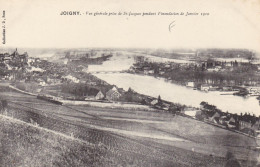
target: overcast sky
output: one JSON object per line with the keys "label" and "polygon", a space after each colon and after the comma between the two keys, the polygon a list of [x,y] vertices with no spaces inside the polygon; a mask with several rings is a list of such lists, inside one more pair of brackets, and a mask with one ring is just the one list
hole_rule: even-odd
{"label": "overcast sky", "polygon": [[[47,47],[63,48],[84,47],[139,47],[162,48],[194,48],[198,47],[241,48],[260,50],[260,2],[255,1],[229,0],[164,0],[142,0],[137,1],[133,0],[125,1],[114,0],[110,1],[100,0],[93,1],[67,0],[47,0],[43,1],[37,0],[0,0],[0,9],[6,11],[6,43],[5,47]],[[209,16],[131,16],[87,16],[83,14],[87,11],[95,13],[99,11],[104,12],[168,12],[202,12],[209,13]],[[83,15],[77,16],[60,16],[60,11],[81,11]],[[169,32],[169,26],[174,20],[173,26]]]}

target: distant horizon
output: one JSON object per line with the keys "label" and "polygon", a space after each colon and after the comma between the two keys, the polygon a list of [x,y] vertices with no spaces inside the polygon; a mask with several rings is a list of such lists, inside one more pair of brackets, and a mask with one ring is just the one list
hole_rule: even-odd
{"label": "distant horizon", "polygon": [[[219,58],[222,58],[223,54],[225,55],[226,53],[224,52],[229,51],[230,52],[235,51],[239,52],[239,51],[243,52],[243,51],[254,54],[253,58],[256,59],[260,59],[260,52],[255,51],[257,50],[242,48],[190,48],[138,48],[130,47],[126,48],[120,47],[93,47],[65,48],[43,48],[21,47],[6,47],[4,48],[0,47],[0,53],[7,53],[11,54],[16,48],[18,52],[19,53],[23,53],[27,52],[28,53],[30,57],[37,57],[41,56],[46,57],[51,57],[55,55],[53,54],[59,53],[71,51],[71,52],[75,51],[76,52],[87,52],[91,50],[110,52],[123,51],[129,51],[134,53],[136,50],[136,54],[140,53],[140,54],[144,53],[151,54],[154,56],[157,56],[153,54],[158,53],[157,57],[162,57],[166,56],[163,54],[169,54],[190,55],[195,55],[201,51],[205,53],[208,52],[214,54],[214,58],[217,58],[216,53],[217,51],[223,52],[223,53],[219,55]],[[243,54],[242,52],[242,56],[246,56]],[[236,55],[230,55],[232,57]],[[173,59],[175,58],[171,58],[169,59]]]}
{"label": "distant horizon", "polygon": [[133,49],[138,50],[136,49],[143,50],[147,50],[145,49],[154,50],[189,50],[189,51],[194,50],[194,51],[199,50],[217,49],[220,50],[246,50],[256,52],[260,52],[255,49],[249,48],[245,48],[227,47],[199,47],[195,48],[183,47],[171,47],[173,48],[165,47],[20,47],[10,46],[6,47],[0,46],[0,49],[3,50],[12,49],[16,49],[17,47],[17,50],[22,49],[58,49],[62,50],[69,49],[127,49]]}

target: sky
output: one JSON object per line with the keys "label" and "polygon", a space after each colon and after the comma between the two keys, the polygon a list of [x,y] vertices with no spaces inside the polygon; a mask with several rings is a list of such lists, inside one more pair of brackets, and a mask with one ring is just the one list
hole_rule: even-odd
{"label": "sky", "polygon": [[[209,47],[220,48],[242,48],[260,51],[260,0],[254,0],[249,1],[245,0],[138,0],[125,1],[121,0],[113,0],[109,1],[101,0],[92,1],[88,0],[47,0],[43,1],[37,0],[0,0],[0,15],[4,9],[6,13],[6,32],[5,36],[7,44],[3,45],[1,40],[0,47],[18,47],[41,48],[80,48],[91,47],[156,48],[205,48]],[[183,12],[184,16],[121,16],[93,16],[85,15],[85,12],[128,12],[136,13],[151,12]],[[61,11],[80,11],[82,15],[76,16],[68,16],[60,15]],[[209,13],[209,16],[186,16],[186,12]],[[172,26],[169,32],[169,25],[173,25]],[[0,36],[2,40],[2,28]]]}

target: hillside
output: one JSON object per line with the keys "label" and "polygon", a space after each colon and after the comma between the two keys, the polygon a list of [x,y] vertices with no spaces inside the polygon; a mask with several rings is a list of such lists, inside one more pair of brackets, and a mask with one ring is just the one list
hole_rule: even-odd
{"label": "hillside", "polygon": [[4,166],[218,166],[216,167],[224,166],[231,159],[235,160],[242,166],[256,166],[259,154],[255,149],[255,139],[223,129],[192,119],[180,116],[173,116],[172,114],[155,111],[94,107],[86,105],[58,105],[41,100],[32,96],[9,90],[1,90],[0,97],[5,98],[8,103],[7,108],[0,110],[0,151],[0,163]]}
{"label": "hillside", "polygon": [[128,157],[124,156],[119,152],[114,152],[107,149],[103,144],[92,144],[61,133],[35,126],[31,124],[23,122],[19,120],[0,115],[0,162],[1,166],[35,166],[33,167],[42,166],[124,166],[128,164],[132,166],[148,166],[150,162],[134,159],[130,156]]}

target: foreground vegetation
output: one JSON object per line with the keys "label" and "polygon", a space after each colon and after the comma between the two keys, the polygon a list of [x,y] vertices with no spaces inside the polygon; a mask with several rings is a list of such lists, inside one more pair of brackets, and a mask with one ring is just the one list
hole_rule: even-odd
{"label": "foreground vegetation", "polygon": [[0,151],[1,158],[1,165],[6,166],[61,166],[83,166],[84,164],[88,166],[98,166],[106,164],[109,164],[113,161],[104,157],[107,151],[99,147],[90,146],[87,144],[73,139],[73,138],[61,136],[57,133],[38,128],[15,120],[0,116],[0,120],[1,152]]}
{"label": "foreground vegetation", "polygon": [[[1,166],[35,166],[33,167],[42,166],[123,166],[127,165],[134,166],[158,166],[159,164],[154,161],[145,161],[148,159],[136,158],[130,155],[126,156],[119,152],[108,150],[103,144],[91,144],[73,137],[64,135],[56,132],[30,125],[30,124],[0,115],[0,136],[1,140],[0,145],[0,160]],[[166,164],[162,163],[167,166]]]}
{"label": "foreground vegetation", "polygon": [[[34,98],[36,97],[10,91],[6,92],[4,89],[0,92],[0,96],[8,101],[2,104],[2,109],[1,114],[7,115],[34,125],[22,124],[9,120],[12,123],[0,123],[1,131],[1,144],[2,150],[9,150],[3,153],[3,164],[9,165],[12,164],[10,156],[18,159],[20,164],[15,164],[12,166],[45,166],[41,164],[49,166],[224,166],[230,158],[239,162],[241,166],[256,166],[258,153],[254,149],[256,145],[254,139],[232,132],[195,120],[169,113],[151,111],[99,108],[95,108],[87,106],[64,106],[57,105]],[[124,135],[100,129],[105,129],[110,128],[124,130],[130,133],[139,133],[166,136],[174,136],[186,140],[186,142],[178,141],[163,140],[155,138],[139,137],[132,135]],[[96,126],[100,127],[99,129],[91,128]],[[42,158],[33,157],[42,155]],[[44,135],[45,132],[51,136]],[[17,151],[20,146],[22,148]],[[93,151],[85,151],[89,149]]]}

